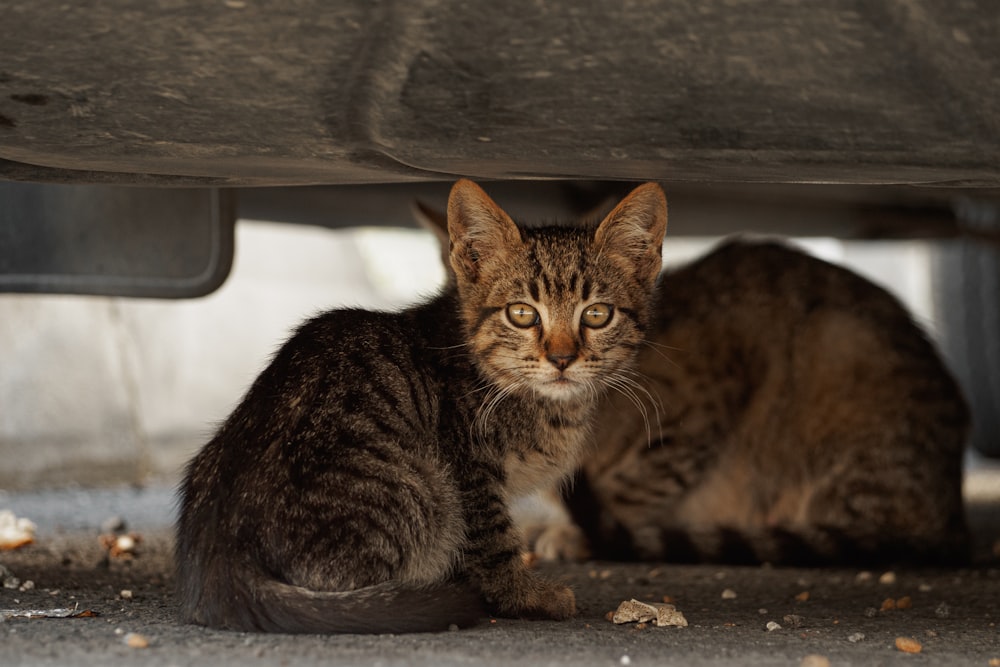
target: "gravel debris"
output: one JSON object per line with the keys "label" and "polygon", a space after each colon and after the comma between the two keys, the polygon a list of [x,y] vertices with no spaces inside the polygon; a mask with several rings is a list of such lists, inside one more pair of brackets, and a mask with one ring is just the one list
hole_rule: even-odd
{"label": "gravel debris", "polygon": [[737,593],[733,589],[727,588],[722,591],[721,596],[722,599],[734,599],[737,597]]}
{"label": "gravel debris", "polygon": [[802,616],[795,614],[786,614],[782,619],[785,624],[792,628],[799,628],[804,624],[804,620]]}
{"label": "gravel debris", "polygon": [[770,632],[776,631],[782,629],[782,626],[778,623],[774,621],[769,621],[765,626],[765,631]]}
{"label": "gravel debris", "polygon": [[16,589],[20,587],[21,583],[20,579],[14,575],[12,571],[0,563],[0,587],[7,589]]}
{"label": "gravel debris", "polygon": [[934,613],[936,617],[941,618],[946,618],[950,617],[951,611],[950,607],[946,602],[941,602],[935,609]]}
{"label": "gravel debris", "polygon": [[895,639],[895,647],[900,651],[913,654],[922,652],[922,646],[920,642],[913,638],[900,636]]}
{"label": "gravel debris", "polygon": [[120,534],[106,533],[99,536],[99,540],[102,546],[108,553],[111,558],[122,559],[128,560],[138,556],[138,546],[142,541],[142,537],[136,533]]}
{"label": "gravel debris", "polygon": [[852,643],[858,643],[865,640],[866,637],[864,633],[858,632],[853,633],[847,637],[848,641]]}
{"label": "gravel debris", "polygon": [[33,522],[25,518],[18,518],[11,510],[0,510],[0,550],[15,550],[30,544],[34,542],[34,538],[37,527]]}
{"label": "gravel debris", "polygon": [[897,581],[897,577],[894,571],[887,571],[880,576],[878,580],[880,584],[887,585],[894,585]]}
{"label": "gravel debris", "polygon": [[131,648],[140,649],[144,649],[149,647],[149,640],[142,634],[130,632],[124,635],[124,643]]}

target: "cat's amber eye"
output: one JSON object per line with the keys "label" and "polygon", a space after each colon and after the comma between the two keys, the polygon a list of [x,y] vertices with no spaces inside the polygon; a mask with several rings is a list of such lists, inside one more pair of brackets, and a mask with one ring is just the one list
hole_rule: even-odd
{"label": "cat's amber eye", "polygon": [[507,316],[511,323],[520,328],[529,328],[537,325],[540,320],[537,309],[525,303],[516,303],[507,306]]}
{"label": "cat's amber eye", "polygon": [[610,322],[613,312],[613,307],[609,304],[598,303],[586,307],[581,317],[581,323],[585,326],[592,328],[600,328],[605,326]]}

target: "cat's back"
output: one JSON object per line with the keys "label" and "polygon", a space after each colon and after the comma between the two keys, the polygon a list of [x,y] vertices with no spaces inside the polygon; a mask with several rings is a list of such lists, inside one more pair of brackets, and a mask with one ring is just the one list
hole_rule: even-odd
{"label": "cat's back", "polygon": [[323,459],[344,443],[397,434],[413,442],[413,431],[431,432],[436,426],[435,416],[443,387],[449,386],[445,361],[451,326],[445,321],[449,308],[440,306],[441,297],[436,301],[396,313],[341,308],[322,313],[304,322],[275,354],[215,436],[191,462],[183,494],[185,504],[193,506],[217,496],[217,488],[248,489],[247,498],[258,495],[254,489],[266,489],[280,474],[288,475],[289,461]]}
{"label": "cat's back", "polygon": [[870,317],[910,319],[904,308],[885,290],[848,269],[827,262],[784,242],[736,238],[725,241],[701,258],[683,267],[665,273],[660,285],[658,314],[665,323],[690,313],[699,317],[736,318],[750,317],[754,320],[752,330],[771,328],[760,317],[763,311],[778,318],[773,324],[779,324],[791,318],[802,317],[821,308],[842,308],[864,313]]}

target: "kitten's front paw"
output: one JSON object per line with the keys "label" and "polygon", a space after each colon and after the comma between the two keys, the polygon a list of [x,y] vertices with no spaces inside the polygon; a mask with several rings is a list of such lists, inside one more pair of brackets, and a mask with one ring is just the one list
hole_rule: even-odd
{"label": "kitten's front paw", "polygon": [[533,550],[543,561],[554,561],[581,562],[589,558],[590,554],[586,539],[582,531],[574,524],[553,523],[547,525],[538,534],[533,545]]}
{"label": "kitten's front paw", "polygon": [[499,615],[519,618],[545,620],[563,620],[576,615],[575,593],[566,586],[528,575],[520,585],[498,597],[494,601]]}

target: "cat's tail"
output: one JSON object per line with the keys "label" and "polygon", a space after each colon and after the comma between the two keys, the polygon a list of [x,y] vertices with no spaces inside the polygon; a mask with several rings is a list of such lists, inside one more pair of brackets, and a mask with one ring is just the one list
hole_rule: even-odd
{"label": "cat's tail", "polygon": [[796,566],[854,566],[899,565],[955,566],[971,562],[971,539],[963,520],[957,519],[947,529],[906,533],[860,522],[856,526],[844,527],[815,525],[788,527],[762,527],[750,530],[722,526],[656,525],[635,526],[616,519],[600,505],[584,475],[578,475],[566,500],[572,517],[584,533],[593,558],[621,561],[649,561],[682,563],[769,564]]}
{"label": "cat's tail", "polygon": [[194,577],[181,566],[178,579],[182,621],[228,630],[304,634],[390,634],[444,631],[472,625],[487,614],[481,596],[471,584],[456,580],[423,587],[410,587],[390,582],[343,592],[316,591],[278,581],[252,569],[239,572],[240,568],[202,572],[206,576]]}
{"label": "cat's tail", "polygon": [[767,527],[751,530],[717,526],[701,528],[684,526],[643,529],[640,534],[632,534],[622,526],[613,540],[592,535],[591,548],[596,557],[630,561],[636,560],[692,563],[707,562],[733,564],[755,564],[766,563],[791,566],[862,566],[895,565],[952,566],[967,564],[970,560],[969,540],[964,533],[930,536],[883,533],[861,533],[836,527],[813,526],[801,527]]}

